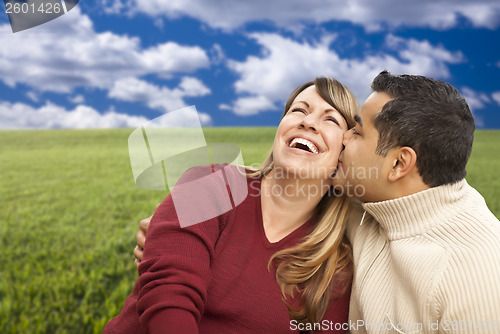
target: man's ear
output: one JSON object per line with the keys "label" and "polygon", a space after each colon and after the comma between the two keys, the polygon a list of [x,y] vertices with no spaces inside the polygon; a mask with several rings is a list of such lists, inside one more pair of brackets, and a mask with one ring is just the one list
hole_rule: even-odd
{"label": "man's ear", "polygon": [[394,182],[411,173],[416,167],[417,156],[415,151],[410,147],[405,146],[397,149],[393,153],[393,165],[391,170],[388,176],[390,182]]}

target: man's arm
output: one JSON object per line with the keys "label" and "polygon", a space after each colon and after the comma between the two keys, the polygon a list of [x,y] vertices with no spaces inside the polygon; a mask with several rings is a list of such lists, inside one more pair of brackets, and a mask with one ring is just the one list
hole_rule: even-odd
{"label": "man's arm", "polygon": [[139,228],[136,234],[136,240],[137,244],[133,251],[134,257],[135,257],[135,261],[134,261],[137,268],[138,268],[143,258],[143,252],[145,245],[146,239],[146,235],[152,216],[149,217],[141,220],[139,224]]}
{"label": "man's arm", "polygon": [[[449,266],[442,276],[436,290],[436,295],[440,305],[438,317],[439,321],[439,333],[447,334],[454,333],[469,333],[473,334],[500,333],[500,285],[498,281],[500,274],[500,244],[489,243],[485,240],[485,245],[479,249],[467,249],[467,247],[450,255]],[[492,236],[485,236],[486,240]]]}

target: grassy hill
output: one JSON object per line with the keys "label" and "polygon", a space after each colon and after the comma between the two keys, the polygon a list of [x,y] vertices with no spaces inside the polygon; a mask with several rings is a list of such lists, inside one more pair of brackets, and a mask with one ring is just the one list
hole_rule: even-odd
{"label": "grassy hill", "polygon": [[[0,333],[101,333],[106,322],[119,312],[127,295],[131,292],[137,274],[133,261],[132,251],[135,245],[135,234],[139,220],[152,214],[156,205],[164,198],[165,192],[140,190],[133,182],[127,145],[127,139],[132,129],[109,130],[0,131],[0,243],[3,257],[0,263]],[[484,195],[491,210],[500,218],[500,178],[496,173],[500,166],[500,131],[478,131],[471,160],[468,166],[468,181]],[[210,128],[204,130],[208,142],[228,142],[240,146],[247,165],[261,161],[271,146],[275,128]]]}

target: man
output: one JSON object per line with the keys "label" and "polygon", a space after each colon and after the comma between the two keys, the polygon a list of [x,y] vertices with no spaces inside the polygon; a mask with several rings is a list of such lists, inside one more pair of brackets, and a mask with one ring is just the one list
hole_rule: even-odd
{"label": "man", "polygon": [[340,157],[339,169],[336,177],[340,187],[355,186],[364,211],[362,221],[352,221],[347,232],[353,248],[355,272],[350,305],[350,331],[356,333],[500,333],[500,284],[496,282],[500,276],[500,223],[488,209],[482,196],[465,182],[465,168],[472,148],[474,121],[465,99],[449,84],[428,77],[407,75],[395,76],[384,70],[372,82],[372,92],[356,118],[357,125],[344,135],[345,150]]}

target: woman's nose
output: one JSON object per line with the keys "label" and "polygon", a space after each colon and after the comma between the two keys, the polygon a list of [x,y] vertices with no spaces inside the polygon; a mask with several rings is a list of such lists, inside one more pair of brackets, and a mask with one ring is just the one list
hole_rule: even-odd
{"label": "woman's nose", "polygon": [[305,128],[314,131],[318,131],[317,118],[314,114],[311,113],[303,118],[300,125]]}

